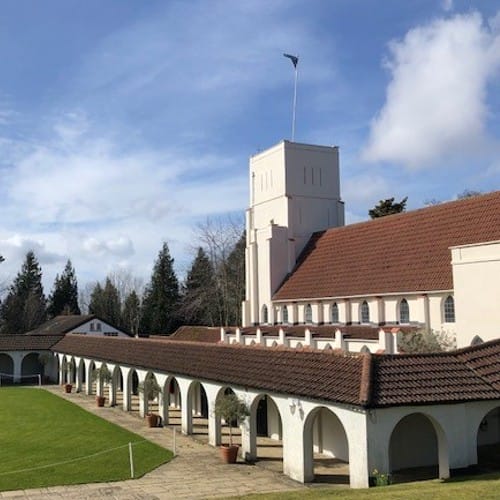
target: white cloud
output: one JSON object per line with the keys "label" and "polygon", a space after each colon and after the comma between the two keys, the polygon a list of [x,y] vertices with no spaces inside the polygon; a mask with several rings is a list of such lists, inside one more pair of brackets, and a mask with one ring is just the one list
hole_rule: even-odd
{"label": "white cloud", "polygon": [[83,242],[83,248],[90,255],[96,257],[106,255],[110,255],[124,257],[131,256],[134,252],[134,247],[132,241],[127,237],[121,236],[115,239],[110,239],[106,241],[101,240],[94,237],[87,237]]}
{"label": "white cloud", "polygon": [[387,88],[386,101],[378,116],[372,121],[369,141],[363,153],[363,158],[368,161],[388,161],[400,163],[415,169],[427,167],[446,154],[459,156],[477,151],[486,140],[486,121],[488,116],[487,95],[487,84],[497,76],[500,65],[500,35],[488,25],[483,24],[481,14],[475,13],[466,15],[457,15],[447,19],[440,19],[410,30],[403,39],[390,42],[390,57],[386,64],[391,73],[392,79]]}
{"label": "white cloud", "polygon": [[43,240],[38,240],[18,234],[13,234],[13,235],[4,239],[0,239],[0,243],[1,253],[8,261],[12,260],[16,261],[23,260],[28,251],[33,251],[35,254],[40,264],[52,264],[64,262],[67,258],[64,254],[59,253],[48,250],[46,245]]}

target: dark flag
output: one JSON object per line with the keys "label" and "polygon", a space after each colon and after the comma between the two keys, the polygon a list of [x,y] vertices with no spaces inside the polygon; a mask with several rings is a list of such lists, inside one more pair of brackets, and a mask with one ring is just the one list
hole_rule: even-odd
{"label": "dark flag", "polygon": [[298,61],[299,60],[297,56],[292,55],[285,53],[284,52],[284,57],[289,58],[293,64],[295,69],[297,67]]}

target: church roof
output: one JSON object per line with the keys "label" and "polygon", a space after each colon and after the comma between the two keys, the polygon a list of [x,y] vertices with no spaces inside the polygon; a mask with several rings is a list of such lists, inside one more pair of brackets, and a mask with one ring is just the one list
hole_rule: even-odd
{"label": "church roof", "polygon": [[474,347],[443,353],[412,355],[348,355],[316,350],[256,347],[190,342],[124,338],[90,337],[69,334],[52,347],[52,351],[117,363],[236,386],[249,387],[265,392],[273,392],[313,399],[365,407],[429,404],[445,404],[469,401],[500,399],[500,339]]}
{"label": "church roof", "polygon": [[295,268],[274,295],[273,300],[289,300],[343,297],[453,289],[450,247],[454,246],[500,240],[500,191],[437,205],[430,207],[315,233],[311,238],[298,260]]}

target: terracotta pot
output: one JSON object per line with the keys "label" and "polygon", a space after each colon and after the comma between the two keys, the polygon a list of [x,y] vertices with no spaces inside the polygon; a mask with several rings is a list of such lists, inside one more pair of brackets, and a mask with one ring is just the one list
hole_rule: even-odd
{"label": "terracotta pot", "polygon": [[157,427],[158,425],[159,420],[159,416],[155,414],[147,414],[146,417],[147,422],[149,427]]}
{"label": "terracotta pot", "polygon": [[221,456],[223,460],[223,462],[228,463],[236,463],[239,448],[240,447],[236,445],[230,446],[224,445],[220,447],[221,452]]}
{"label": "terracotta pot", "polygon": [[68,384],[64,384],[64,389],[65,393],[71,393],[72,389],[72,384],[66,383]]}
{"label": "terracotta pot", "polygon": [[104,407],[105,401],[105,397],[101,396],[96,396],[96,403],[98,407]]}

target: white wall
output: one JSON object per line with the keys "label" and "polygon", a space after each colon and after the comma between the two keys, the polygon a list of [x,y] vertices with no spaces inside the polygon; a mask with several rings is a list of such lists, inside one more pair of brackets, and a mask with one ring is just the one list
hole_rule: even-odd
{"label": "white wall", "polygon": [[453,281],[454,279],[457,340],[458,347],[468,346],[476,335],[484,341],[492,340],[500,337],[500,242],[456,247],[452,249]]}
{"label": "white wall", "polygon": [[101,320],[96,318],[85,323],[70,331],[69,333],[81,334],[91,336],[113,336],[128,337],[128,335],[123,332],[115,327]]}

